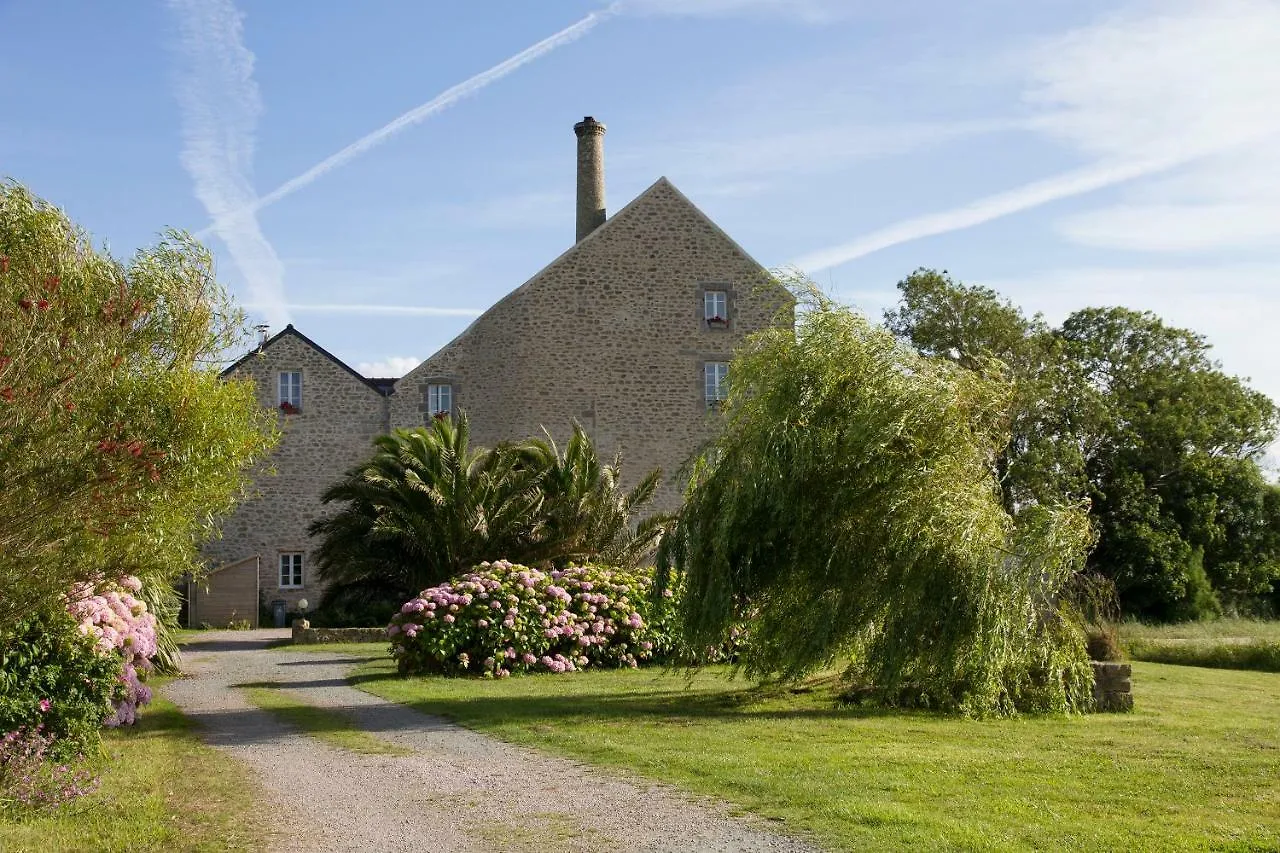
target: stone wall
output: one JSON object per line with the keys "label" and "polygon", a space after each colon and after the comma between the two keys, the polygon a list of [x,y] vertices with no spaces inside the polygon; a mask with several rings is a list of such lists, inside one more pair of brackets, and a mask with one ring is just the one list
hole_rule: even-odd
{"label": "stone wall", "polygon": [[[261,557],[260,585],[266,603],[283,599],[291,610],[304,597],[315,607],[320,589],[315,578],[312,554],[316,543],[307,536],[307,525],[335,508],[324,508],[319,498],[347,470],[372,455],[372,438],[387,431],[387,398],[290,326],[230,371],[232,376],[249,378],[255,383],[259,403],[278,412],[283,437],[269,460],[254,476],[254,496],[240,504],[222,523],[222,537],[207,544],[204,554],[215,565],[256,555]],[[285,414],[278,409],[278,374],[283,371],[302,372],[301,405],[297,414]],[[280,588],[279,556],[287,552],[303,553],[303,585],[298,588]]]}
{"label": "stone wall", "polygon": [[341,643],[358,643],[389,642],[385,629],[381,628],[312,628],[306,619],[295,619],[292,624],[292,643],[298,644]]}
{"label": "stone wall", "polygon": [[1103,712],[1126,712],[1133,710],[1133,697],[1131,691],[1131,665],[1113,662],[1093,662],[1094,683],[1093,694],[1096,710]]}
{"label": "stone wall", "polygon": [[[654,467],[665,472],[653,508],[675,509],[683,496],[680,466],[718,430],[717,415],[706,408],[702,367],[708,361],[728,361],[744,336],[771,323],[791,298],[769,280],[767,273],[664,178],[555,261],[480,317],[460,336],[397,383],[390,401],[391,423],[398,427],[420,426],[427,421],[427,386],[437,380],[454,384],[453,409],[469,413],[473,443],[484,446],[542,434],[544,428],[563,443],[575,420],[585,427],[606,459],[621,451],[625,486],[630,487]],[[711,328],[704,320],[702,294],[706,288],[729,291],[729,323]]]}

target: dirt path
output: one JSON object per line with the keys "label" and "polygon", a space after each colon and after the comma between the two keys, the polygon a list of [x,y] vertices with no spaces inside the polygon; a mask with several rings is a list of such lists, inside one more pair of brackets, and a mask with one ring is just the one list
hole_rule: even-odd
{"label": "dirt path", "polygon": [[[625,781],[585,765],[503,743],[349,687],[345,679],[352,659],[328,654],[266,649],[265,644],[285,631],[215,632],[187,646],[186,667],[194,677],[173,682],[163,691],[203,727],[206,740],[254,767],[277,802],[269,821],[285,831],[279,850],[480,851],[812,851],[808,844],[772,833],[755,821],[731,818],[716,804],[690,798],[669,787],[640,781]],[[302,701],[351,713],[360,728],[414,751],[410,756],[362,755],[334,748],[296,731],[248,703],[238,686],[258,682],[282,682]]]}

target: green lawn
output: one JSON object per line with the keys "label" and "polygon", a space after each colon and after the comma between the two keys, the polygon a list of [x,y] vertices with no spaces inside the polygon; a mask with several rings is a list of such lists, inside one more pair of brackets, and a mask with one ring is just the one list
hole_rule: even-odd
{"label": "green lawn", "polygon": [[1280,621],[1263,621],[1239,619],[1223,619],[1214,621],[1155,626],[1128,623],[1121,626],[1122,643],[1131,659],[1161,663],[1229,669],[1246,669],[1280,673]]}
{"label": "green lawn", "polygon": [[388,657],[367,658],[356,674],[358,687],[516,743],[528,744],[601,765],[616,766],[729,801],[836,849],[1280,850],[1280,675],[1135,663],[1135,713],[975,722],[918,713],[882,713],[836,707],[832,680],[810,682],[800,692],[729,681],[724,670],[705,671],[692,678],[653,670],[592,672],[569,676],[532,676],[505,680],[397,679]]}
{"label": "green lawn", "polygon": [[1200,621],[1158,625],[1147,625],[1136,622],[1120,623],[1120,633],[1123,640],[1141,639],[1146,640],[1198,640],[1243,639],[1280,642],[1280,620],[1255,620],[1235,618],[1226,618],[1210,621]]}
{"label": "green lawn", "polygon": [[198,741],[192,725],[172,704],[158,697],[142,711],[138,726],[105,732],[103,757],[98,762],[103,782],[98,792],[54,811],[0,824],[0,851],[51,853],[55,851],[254,851],[266,848],[273,835],[256,816],[261,810],[260,789],[247,768]]}

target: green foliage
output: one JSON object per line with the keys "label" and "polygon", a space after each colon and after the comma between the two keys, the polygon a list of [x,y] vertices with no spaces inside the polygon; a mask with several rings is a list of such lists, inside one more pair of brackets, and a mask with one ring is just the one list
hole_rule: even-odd
{"label": "green foliage", "polygon": [[1256,460],[1277,433],[1277,409],[1269,399],[1219,369],[1201,335],[1167,326],[1152,314],[1117,308],[1080,310],[1052,330],[1038,317],[1030,319],[989,289],[959,283],[945,275],[922,269],[900,283],[901,305],[886,316],[890,329],[925,355],[940,356],[979,373],[1007,378],[1014,386],[1010,439],[993,462],[1007,509],[1068,498],[1087,499],[1098,542],[1089,567],[1115,581],[1125,613],[1152,619],[1208,618],[1226,608],[1244,612],[1261,611],[1280,578],[1280,493],[1263,479]]}
{"label": "green foliage", "polygon": [[0,630],[0,733],[42,725],[44,731],[54,737],[54,755],[68,757],[97,743],[100,729],[112,710],[112,701],[123,697],[122,658],[115,654],[104,655],[96,648],[96,639],[81,633],[75,620],[64,612],[56,611],[50,614],[26,617]]}
{"label": "green foliage", "polygon": [[1280,673],[1280,641],[1255,640],[1247,642],[1213,641],[1178,641],[1146,639],[1132,639],[1127,644],[1128,653],[1132,659],[1160,663],[1222,669],[1250,670]]}
{"label": "green foliage", "polygon": [[753,684],[716,666],[685,674],[653,668],[591,671],[571,678],[511,678],[499,682],[437,677],[394,678],[394,663],[385,655],[360,667],[355,678],[362,689],[501,739],[669,784],[739,806],[831,851],[1150,851],[1173,850],[1271,851],[1280,848],[1275,786],[1280,767],[1280,681],[1271,673],[1233,672],[1138,663],[1132,667],[1140,701],[1134,713],[1068,718],[1053,716],[974,722],[936,714],[837,705],[841,684],[829,673],[795,684]]}
{"label": "green foliage", "polygon": [[674,647],[671,631],[672,596],[654,595],[652,573],[599,566],[573,566],[549,573],[504,561],[480,564],[472,571],[445,584],[426,589],[400,609],[388,628],[393,654],[402,673],[478,674],[490,677],[537,671],[561,673],[601,667],[632,666],[664,659]]}
{"label": "green foliage", "polygon": [[633,563],[650,551],[660,532],[659,519],[649,519],[632,528],[632,522],[652,496],[659,474],[655,471],[629,492],[620,489],[620,459],[603,465],[588,435],[577,425],[563,450],[549,440],[532,440],[486,450],[469,447],[469,421],[464,413],[457,423],[439,418],[429,426],[378,437],[372,459],[353,469],[324,495],[324,502],[345,504],[337,513],[310,526],[312,535],[322,538],[316,555],[320,577],[329,585],[320,609],[368,610],[390,600],[401,602],[421,589],[458,574],[481,561],[505,558],[523,562],[564,565],[573,560],[611,559],[623,564]]}
{"label": "green foliage", "polygon": [[245,484],[244,467],[270,448],[275,421],[258,407],[249,383],[221,381],[215,359],[241,337],[243,322],[213,278],[211,255],[187,235],[172,233],[125,264],[100,251],[59,211],[13,183],[0,187],[0,469],[6,473],[0,496],[0,625],[28,612],[51,609],[73,584],[136,574],[151,586],[164,585],[195,563],[199,542],[212,531],[213,517],[228,510]]}
{"label": "green foliage", "polygon": [[751,676],[797,677],[842,658],[852,661],[847,674],[883,702],[934,706],[979,714],[1028,709],[1078,710],[1088,705],[1090,679],[1082,633],[1058,594],[1082,563],[1089,536],[1084,514],[1071,508],[1028,507],[1015,520],[1002,507],[990,464],[1002,447],[1010,390],[1003,381],[914,353],[865,318],[832,303],[802,280],[791,282],[804,306],[796,331],[776,327],[753,336],[731,365],[725,429],[697,465],[685,507],[661,545],[659,566],[672,567],[685,585],[681,611],[684,639],[692,649],[717,646],[736,622],[749,617],[752,636],[740,659]]}

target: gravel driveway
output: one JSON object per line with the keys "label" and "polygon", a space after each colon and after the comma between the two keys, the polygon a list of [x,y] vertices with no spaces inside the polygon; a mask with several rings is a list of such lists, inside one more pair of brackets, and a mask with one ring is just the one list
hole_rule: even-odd
{"label": "gravel driveway", "polygon": [[[340,655],[266,649],[267,641],[288,635],[283,631],[211,632],[186,647],[185,666],[193,677],[169,683],[163,692],[202,726],[205,740],[253,766],[276,802],[261,804],[270,824],[282,828],[279,850],[490,851],[813,851],[808,844],[773,833],[761,821],[731,818],[723,806],[639,779],[625,780],[582,764],[498,741],[352,688],[344,679],[353,661]],[[302,734],[249,704],[235,685],[267,681],[285,684],[297,699],[350,713],[362,729],[414,751],[410,756],[365,755],[334,748]]]}

